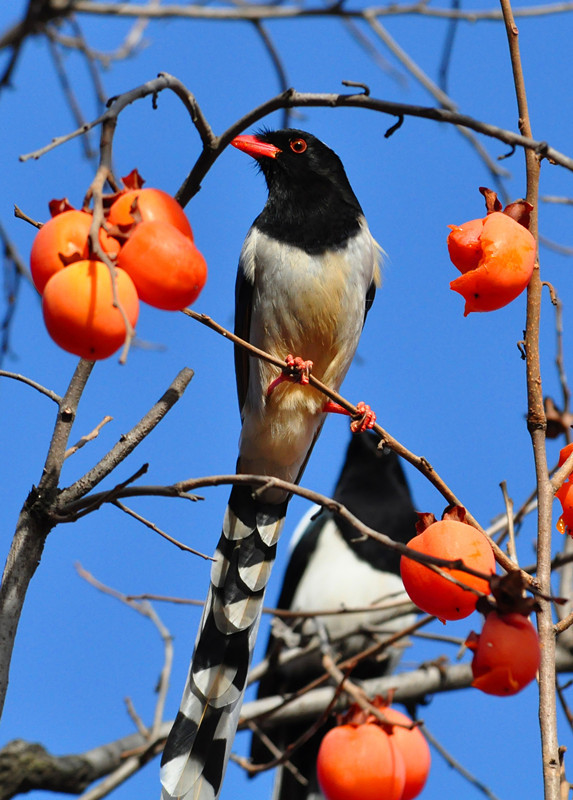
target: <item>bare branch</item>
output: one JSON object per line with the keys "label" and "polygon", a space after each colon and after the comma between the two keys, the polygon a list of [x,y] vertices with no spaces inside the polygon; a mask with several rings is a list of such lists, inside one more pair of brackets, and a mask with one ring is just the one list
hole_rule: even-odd
{"label": "bare branch", "polygon": [[265,102],[238,120],[219,137],[215,136],[203,115],[195,98],[178,79],[162,72],[158,78],[119,96],[111,102],[110,108],[101,116],[69,134],[54,138],[51,143],[40,149],[19,158],[23,161],[38,158],[58,146],[101,124],[115,124],[119,114],[127,105],[150,95],[154,96],[166,88],[174,91],[184,103],[202,140],[203,150],[185,181],[176,195],[183,207],[198,190],[202,180],[218,157],[234,136],[276,110],[297,107],[351,107],[368,109],[398,117],[413,116],[452,124],[470,129],[513,146],[521,147],[573,171],[573,159],[557,151],[546,142],[533,140],[532,137],[508,131],[445,108],[435,108],[395,103],[371,97],[363,93],[355,94],[300,93],[290,89]]}
{"label": "bare branch", "polygon": [[456,759],[447,751],[428,729],[426,725],[422,722],[421,729],[429,742],[445,760],[447,764],[458,772],[473,786],[491,800],[500,800],[483,782],[478,779],[471,773]]}
{"label": "bare branch", "polygon": [[53,525],[46,512],[56,493],[68,440],[79,402],[94,363],[80,360],[65,394],[61,400],[54,430],[42,476],[37,487],[33,488],[23,506],[7,558],[0,588],[0,715],[3,709],[8,683],[10,666],[15,637],[29,584],[40,562],[46,539]]}
{"label": "bare branch", "polygon": [[[78,99],[70,81],[64,65],[64,61],[52,33],[52,28],[46,25],[45,32],[56,74],[60,83],[65,98],[72,115],[78,127],[83,127],[85,123],[84,117]],[[90,138],[87,133],[81,139],[81,145],[83,148],[86,159],[93,159],[96,153],[91,146]]]}
{"label": "bare branch", "polygon": [[[360,10],[349,10],[337,3],[324,7],[302,7],[298,5],[264,5],[250,4],[246,7],[226,6],[219,7],[198,5],[167,4],[157,7],[142,4],[97,2],[93,0],[51,0],[54,10],[59,8],[69,10],[70,6],[77,13],[123,17],[136,17],[151,19],[188,18],[195,19],[212,19],[223,21],[262,19],[282,19],[322,17],[360,17],[364,13]],[[368,13],[378,16],[418,15],[438,19],[458,19],[472,23],[480,21],[502,21],[503,17],[499,9],[468,11],[457,11],[452,9],[432,7],[426,1],[367,8]],[[573,11],[573,3],[565,1],[561,2],[527,7],[516,10],[515,15],[525,17],[536,17]]]}
{"label": "bare branch", "polygon": [[56,514],[64,516],[68,513],[67,506],[71,503],[83,497],[114,470],[157,425],[182,396],[193,376],[193,370],[184,367],[179,373],[165,393],[152,408],[129,432],[122,436],[121,440],[110,450],[108,454],[82,477],[59,494],[53,510]]}
{"label": "bare branch", "polygon": [[214,558],[186,545],[172,537],[153,523],[120,502],[116,498],[116,500],[111,501],[116,507],[140,522],[183,551],[191,553],[209,561],[214,561]]}
{"label": "bare branch", "polygon": [[61,404],[62,398],[54,392],[29,378],[23,375],[4,370],[0,370],[0,377],[8,378],[22,382],[38,391],[40,393],[47,397],[57,404]]}
{"label": "bare branch", "polygon": [[[537,562],[537,577],[541,591],[548,595],[551,591],[551,553],[553,488],[549,478],[545,442],[546,422],[542,388],[539,343],[542,286],[539,271],[538,259],[527,290],[527,304],[525,342],[528,412],[527,423],[532,442],[536,476],[538,501]],[[545,799],[558,798],[560,781],[555,688],[555,637],[553,627],[551,603],[540,598],[537,620],[541,649],[541,659],[539,671],[539,712]],[[500,0],[509,47],[521,131],[527,138],[532,136],[525,84],[520,55],[518,31],[513,14],[510,0]],[[532,206],[530,232],[538,238],[538,209],[540,161],[532,150],[525,150],[525,159],[527,182],[526,200]]]}
{"label": "bare branch", "polygon": [[97,590],[117,599],[148,619],[153,623],[159,634],[164,646],[164,662],[161,672],[158,688],[158,698],[151,729],[147,731],[147,739],[152,740],[156,739],[161,724],[170,677],[173,658],[173,648],[171,635],[149,601],[136,601],[121,592],[108,586],[97,579],[78,563],[76,568],[79,575]]}
{"label": "bare branch", "polygon": [[[21,740],[15,740],[8,743],[0,750],[0,769],[3,778],[0,790],[0,800],[8,800],[26,791],[36,789],[73,794],[79,794],[92,784],[119,768],[124,762],[127,754],[146,746],[145,740],[138,732],[79,754],[59,756],[52,755],[42,745]],[[169,724],[164,723],[161,732],[161,746],[169,731]]]}
{"label": "bare branch", "polygon": [[91,432],[80,438],[76,444],[66,450],[63,458],[66,459],[75,453],[89,442],[97,438],[102,428],[108,423],[113,420],[113,417],[106,415]]}

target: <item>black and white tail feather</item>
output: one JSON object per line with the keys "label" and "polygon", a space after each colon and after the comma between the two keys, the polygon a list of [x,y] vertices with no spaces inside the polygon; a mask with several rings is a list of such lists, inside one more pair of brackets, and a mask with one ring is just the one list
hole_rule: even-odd
{"label": "black and white tail feather", "polygon": [[162,776],[164,800],[180,797],[207,800],[218,796],[235,733],[246,684],[248,671],[259,625],[264,592],[275,557],[276,545],[284,523],[286,504],[273,505],[254,502],[249,489],[237,487],[232,490],[211,572],[211,583],[201,622],[189,677],[170,740],[169,759],[165,758]]}
{"label": "black and white tail feather", "polygon": [[[338,390],[353,359],[367,311],[372,303],[379,272],[379,249],[370,232],[338,157],[315,137],[296,129],[235,138],[233,144],[256,158],[267,181],[269,193],[267,204],[249,231],[241,252],[236,289],[235,333],[282,361],[291,353],[313,361],[313,374],[334,390]],[[181,706],[163,752],[161,775],[164,800],[215,800],[219,795],[239,719],[249,666],[259,625],[265,588],[268,582],[289,499],[285,492],[271,487],[255,498],[251,489],[241,486],[232,489],[211,574],[211,581]],[[324,421],[324,397],[311,387],[284,381],[269,394],[267,390],[281,371],[235,347],[235,365],[242,424],[237,473],[273,476],[295,483],[299,481]]]}

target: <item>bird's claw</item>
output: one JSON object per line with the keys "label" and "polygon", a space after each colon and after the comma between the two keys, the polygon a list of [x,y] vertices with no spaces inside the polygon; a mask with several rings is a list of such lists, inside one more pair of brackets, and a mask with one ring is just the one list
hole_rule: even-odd
{"label": "bird's claw", "polygon": [[302,383],[300,385],[308,385],[311,371],[313,367],[313,362],[310,360],[305,360],[301,357],[288,354],[286,360],[286,369],[291,380]]}
{"label": "bird's claw", "polygon": [[373,428],[376,421],[376,415],[369,405],[361,401],[356,405],[357,412],[357,416],[354,416],[350,426],[352,433],[362,433]]}
{"label": "bird's claw", "polygon": [[352,433],[362,433],[372,428],[376,421],[376,415],[369,405],[361,401],[356,406],[356,413],[353,415],[339,404],[332,401],[327,401],[323,407],[323,411],[329,413],[337,413],[346,415],[352,417],[352,421],[350,426]]}
{"label": "bird's claw", "polygon": [[269,397],[277,386],[286,381],[298,383],[304,386],[309,384],[309,378],[313,365],[312,360],[305,360],[301,357],[288,354],[285,360],[285,365],[281,374],[269,384],[267,391],[267,397]]}

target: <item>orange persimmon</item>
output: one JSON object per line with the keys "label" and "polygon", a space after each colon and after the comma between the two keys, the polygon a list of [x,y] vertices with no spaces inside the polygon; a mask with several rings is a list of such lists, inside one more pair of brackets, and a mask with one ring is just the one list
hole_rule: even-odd
{"label": "orange persimmon", "polygon": [[540,650],[537,632],[528,618],[518,613],[501,614],[496,611],[489,611],[480,634],[471,633],[465,644],[474,652],[472,662],[473,686],[488,694],[500,696],[514,695],[527,685],[535,678],[540,662]]}
{"label": "orange persimmon", "polygon": [[[562,508],[562,513],[557,522],[557,529],[562,533],[573,535],[573,482],[570,474],[555,494],[556,498],[560,501]],[[558,467],[562,466],[573,451],[573,442],[561,449],[558,462]]]}
{"label": "orange persimmon", "polygon": [[158,221],[170,223],[193,242],[193,234],[191,226],[183,209],[177,201],[169,194],[161,190],[153,188],[131,189],[120,194],[109,209],[108,220],[111,225],[130,226],[137,222]]}
{"label": "orange persimmon", "polygon": [[[560,452],[558,462],[558,467],[562,466],[573,451],[573,443],[570,443],[561,449]],[[567,480],[570,480],[570,475],[569,477]]]}
{"label": "orange persimmon", "polygon": [[[42,293],[47,282],[54,274],[72,262],[89,258],[88,236],[93,217],[90,213],[74,209],[69,209],[55,215],[40,228],[32,245],[30,257],[30,265],[33,281],[38,291]],[[105,252],[114,258],[120,249],[119,243],[100,228],[99,235],[99,242]]]}
{"label": "orange persimmon", "polygon": [[155,307],[165,310],[181,310],[195,301],[199,295],[206,281],[207,269],[204,258],[192,241],[171,224],[158,220],[140,223],[131,231],[127,240],[120,250],[117,261],[118,265],[130,275],[136,287],[141,300]]}
{"label": "orange persimmon", "polygon": [[[400,566],[402,579],[406,590],[411,599],[421,610],[442,620],[455,620],[467,617],[475,610],[478,596],[472,589],[489,595],[489,581],[455,569],[441,568],[444,572],[471,588],[466,589],[452,582],[428,567],[403,555]],[[465,565],[482,573],[494,575],[495,571],[495,561],[492,549],[485,535],[470,525],[453,519],[443,519],[428,526],[408,543],[409,548],[418,552],[450,560],[462,559]]]}
{"label": "orange persimmon", "polygon": [[557,529],[562,533],[573,535],[573,482],[569,480],[564,482],[555,494],[556,498],[560,501],[562,508],[562,513],[557,523]]}
{"label": "orange persimmon", "polygon": [[494,211],[481,220],[473,220],[460,226],[449,226],[452,230],[448,238],[448,247],[451,259],[462,275],[450,283],[450,288],[463,296],[466,300],[464,316],[472,312],[482,312],[496,310],[506,305],[516,298],[528,285],[534,268],[536,249],[535,240],[529,230],[507,214],[500,211]]}
{"label": "orange persimmon", "polygon": [[429,747],[427,742],[419,727],[402,727],[412,724],[412,720],[404,714],[393,707],[381,707],[381,710],[392,725],[387,728],[388,732],[401,753],[405,763],[405,784],[402,795],[400,800],[412,800],[420,794],[426,782],[430,770],[431,758]]}
{"label": "orange persimmon", "polygon": [[317,775],[320,786],[327,800],[401,800],[405,784],[405,767],[402,755],[393,738],[378,724],[365,723],[360,725],[348,724],[340,725],[327,732],[321,743],[317,759]]}
{"label": "orange persimmon", "polygon": [[[100,261],[84,260],[76,262],[57,272],[48,281],[43,292],[42,307],[46,327],[53,340],[66,351],[90,360],[98,360],[110,356],[122,346],[126,337],[126,326],[120,310],[113,306],[112,278],[108,267]],[[130,277],[122,269],[115,269],[115,278],[118,299],[132,327],[136,325],[139,309],[139,302],[136,289]]]}
{"label": "orange persimmon", "polygon": [[450,226],[451,232],[448,237],[447,242],[448,250],[451,261],[458,269],[463,274],[477,267],[482,256],[482,249],[480,240],[484,225],[484,219],[476,219],[467,222],[460,226]]}

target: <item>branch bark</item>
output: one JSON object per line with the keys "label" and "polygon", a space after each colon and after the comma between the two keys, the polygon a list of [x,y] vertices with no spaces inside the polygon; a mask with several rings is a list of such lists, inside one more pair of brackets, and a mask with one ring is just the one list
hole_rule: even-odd
{"label": "branch bark", "polygon": [[2,713],[8,686],[10,663],[17,629],[28,587],[41,559],[46,539],[54,523],[46,512],[56,497],[57,487],[70,433],[80,399],[93,367],[93,362],[80,360],[66,393],[59,403],[59,408],[55,426],[43,471],[42,477],[37,487],[33,487],[26,500],[18,519],[16,530],[8,555],[0,587],[0,717]]}
{"label": "branch bark", "polygon": [[193,375],[192,369],[184,368],[169,388],[155,405],[129,433],[97,464],[85,475],[69,487],[60,492],[58,485],[77,408],[94,363],[80,360],[66,393],[60,402],[54,431],[40,482],[37,487],[33,487],[22,508],[8,556],[0,588],[0,717],[4,704],[8,685],[10,664],[17,630],[28,587],[41,559],[47,536],[57,522],[59,510],[68,502],[82,497],[116,468],[155,427],[183,394]]}
{"label": "branch bark", "polygon": [[[551,593],[551,524],[554,493],[549,476],[545,443],[547,423],[543,400],[539,346],[542,288],[538,259],[527,292],[525,344],[528,409],[527,423],[532,442],[538,495],[537,566],[537,577],[541,592]],[[540,599],[537,622],[541,648],[541,660],[539,672],[539,707],[545,800],[560,800],[560,766],[557,727],[555,683],[555,633],[553,625],[551,601]],[[524,137],[533,137],[519,46],[519,34],[513,14],[510,0],[500,0],[508,41],[519,116],[519,128]],[[540,162],[533,151],[525,150],[527,188],[526,199],[532,206],[530,229],[538,241],[538,213]]]}

